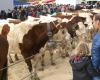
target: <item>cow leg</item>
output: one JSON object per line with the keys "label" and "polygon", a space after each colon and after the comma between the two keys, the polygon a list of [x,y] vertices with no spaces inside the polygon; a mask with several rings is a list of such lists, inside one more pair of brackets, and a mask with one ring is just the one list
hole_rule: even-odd
{"label": "cow leg", "polygon": [[33,80],[34,80],[33,71],[32,73],[33,69],[32,68],[32,64],[30,59],[24,61],[27,63],[28,69],[30,73],[30,79]]}
{"label": "cow leg", "polygon": [[59,54],[61,58],[62,56],[62,50],[60,45],[59,50]]}
{"label": "cow leg", "polygon": [[37,66],[37,65],[39,61],[40,56],[38,57],[36,57],[36,62],[34,66],[34,75],[31,75],[31,80],[40,80],[37,74],[37,68],[36,70]]}
{"label": "cow leg", "polygon": [[94,33],[92,29],[91,29],[90,33],[91,35],[91,41],[93,38],[93,34],[94,36],[93,32]]}
{"label": "cow leg", "polygon": [[51,58],[50,56],[51,64],[51,65],[55,65],[55,64],[53,60],[53,53],[51,49],[50,54]]}
{"label": "cow leg", "polygon": [[31,60],[29,59],[24,61],[26,62],[30,73],[32,72],[32,67]]}
{"label": "cow leg", "polygon": [[72,49],[75,49],[75,39],[73,37],[72,42]]}
{"label": "cow leg", "polygon": [[88,30],[88,35],[87,39],[88,37],[88,42],[90,42],[91,38],[91,32],[92,31]]}
{"label": "cow leg", "polygon": [[64,44],[63,51],[64,55],[63,53],[63,58],[65,58],[69,56],[69,50],[71,49],[71,45],[70,41],[66,41],[65,43],[67,44]]}
{"label": "cow leg", "polygon": [[92,38],[92,35],[91,30],[88,30],[88,42],[91,42]]}
{"label": "cow leg", "polygon": [[[40,80],[40,79],[37,74],[36,68],[35,67],[34,75],[31,75],[31,80]],[[32,73],[31,72],[31,74],[32,74]]]}
{"label": "cow leg", "polygon": [[90,30],[88,30],[87,35],[87,42],[91,41],[90,40]]}
{"label": "cow leg", "polygon": [[59,44],[61,45],[57,45],[60,47],[58,47],[60,55],[61,58],[65,58],[65,52],[63,51],[64,49],[63,45],[65,44],[63,43]]}
{"label": "cow leg", "polygon": [[92,38],[92,34],[90,30],[89,34],[90,32],[90,34],[89,38],[91,42]]}
{"label": "cow leg", "polygon": [[26,63],[28,67],[29,72],[31,73],[32,72],[32,68],[31,57],[32,59],[31,55],[27,55],[30,53],[28,52],[22,51],[21,53],[24,58]]}
{"label": "cow leg", "polygon": [[9,56],[9,61],[10,63],[14,63],[14,61],[12,59],[10,53]]}
{"label": "cow leg", "polygon": [[62,49],[61,56],[63,58],[67,57],[66,56],[66,54],[65,49]]}
{"label": "cow leg", "polygon": [[64,52],[65,44],[63,40],[61,46],[60,44],[60,49],[61,57],[64,58],[65,58],[65,50]]}
{"label": "cow leg", "polygon": [[65,52],[65,57],[69,57],[69,52],[67,51],[69,51],[66,47]]}
{"label": "cow leg", "polygon": [[39,69],[43,71],[44,69],[44,65],[45,67],[44,62],[44,58],[45,54],[42,54],[41,61],[41,65],[42,67],[43,68]]}
{"label": "cow leg", "polygon": [[62,45],[60,48],[61,59],[62,58],[64,58],[64,53],[62,49]]}
{"label": "cow leg", "polygon": [[40,80],[40,79],[37,74],[38,73],[34,71],[34,77],[32,74],[31,79],[32,80]]}
{"label": "cow leg", "polygon": [[18,61],[19,59],[17,54],[15,54],[15,60]]}

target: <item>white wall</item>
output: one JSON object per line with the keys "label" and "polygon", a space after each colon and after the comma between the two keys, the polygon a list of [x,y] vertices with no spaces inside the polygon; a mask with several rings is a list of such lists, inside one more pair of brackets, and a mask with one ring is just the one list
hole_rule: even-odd
{"label": "white wall", "polygon": [[81,4],[82,0],[76,0],[77,5],[78,4]]}
{"label": "white wall", "polygon": [[81,4],[82,0],[56,0],[56,4],[70,4],[76,6],[76,4]]}
{"label": "white wall", "polygon": [[67,4],[76,5],[76,0],[56,0],[56,4]]}
{"label": "white wall", "polygon": [[8,11],[8,9],[11,9],[12,11],[13,7],[13,0],[0,0],[0,10],[4,10]]}

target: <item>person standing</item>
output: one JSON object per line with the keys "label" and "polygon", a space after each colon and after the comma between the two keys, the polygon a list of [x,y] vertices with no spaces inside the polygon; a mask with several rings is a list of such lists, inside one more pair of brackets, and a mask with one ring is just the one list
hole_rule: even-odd
{"label": "person standing", "polygon": [[75,54],[70,57],[70,61],[69,61],[71,65],[73,74],[73,80],[92,80],[92,76],[96,75],[96,74],[93,68],[91,61],[91,56],[89,56],[89,49],[87,43],[83,42],[85,41],[80,41],[78,45],[75,49],[75,52],[77,53],[73,53]]}
{"label": "person standing", "polygon": [[93,77],[93,80],[100,80],[100,14],[95,14],[97,15],[94,15],[93,19],[93,23],[95,31],[95,32],[92,43],[92,48],[91,52],[92,58],[92,63],[95,70],[97,71],[98,75]]}

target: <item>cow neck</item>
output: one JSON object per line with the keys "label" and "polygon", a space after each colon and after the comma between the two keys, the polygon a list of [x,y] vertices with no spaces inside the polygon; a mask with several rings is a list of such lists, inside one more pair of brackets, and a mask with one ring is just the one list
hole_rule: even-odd
{"label": "cow neck", "polygon": [[78,24],[71,21],[70,21],[66,24],[70,27],[76,26],[74,25],[76,24]]}
{"label": "cow neck", "polygon": [[[53,36],[52,27],[51,29],[50,23],[47,23],[47,29],[48,33],[46,34],[50,37]],[[51,24],[52,22],[54,26],[57,30],[58,29],[60,28],[58,26],[62,27],[61,23],[59,22],[56,23],[52,21]]]}
{"label": "cow neck", "polygon": [[72,27],[76,27],[78,24],[77,23],[73,23]]}
{"label": "cow neck", "polygon": [[49,38],[53,36],[53,33],[51,29],[50,23],[47,23],[47,34]]}
{"label": "cow neck", "polygon": [[56,25],[56,23],[52,22],[48,23],[47,24],[47,35],[49,39],[49,41],[52,40],[53,36],[53,32],[51,31],[53,31],[51,27],[50,23],[53,23],[54,26],[57,30],[56,26],[59,26],[57,25],[59,24]]}

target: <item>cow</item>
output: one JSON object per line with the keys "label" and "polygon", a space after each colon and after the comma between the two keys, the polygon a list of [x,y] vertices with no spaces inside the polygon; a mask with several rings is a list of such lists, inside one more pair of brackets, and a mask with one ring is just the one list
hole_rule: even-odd
{"label": "cow", "polygon": [[[59,24],[62,26],[62,30],[64,27],[67,31],[67,28],[69,31],[69,33],[72,28],[73,26],[74,28],[74,24],[75,26],[78,22],[82,21],[83,23],[85,20],[85,18],[77,16],[75,16],[71,19],[73,22],[73,24],[69,25],[71,21],[67,22],[63,22]],[[62,35],[57,35],[59,36],[63,36],[65,34],[60,34]],[[70,29],[70,31],[68,28],[67,27],[71,28]],[[53,56],[53,54],[50,55]],[[75,34],[74,32],[73,34]],[[61,42],[63,42],[62,40]],[[52,62],[52,60],[50,61]],[[60,28],[60,30],[61,30],[61,29]],[[62,33],[63,33],[63,32],[62,31]],[[67,35],[66,36],[67,38]],[[75,36],[74,35],[74,37],[75,37]],[[65,44],[65,43],[64,42],[64,44]],[[70,44],[69,43],[69,45],[70,45]],[[63,49],[64,49],[64,48],[63,47]],[[50,51],[51,51],[51,50],[50,49]],[[68,54],[67,53],[67,55],[68,55]],[[65,56],[65,55],[64,54],[64,56]],[[52,59],[52,58],[51,57],[51,59]],[[43,62],[44,62],[44,61],[43,60]],[[54,64],[55,63],[53,63],[53,64]],[[52,64],[52,63],[51,63],[51,64]]]}
{"label": "cow", "polygon": [[9,45],[7,38],[7,36],[10,30],[10,28],[6,23],[4,26],[3,24],[2,30],[0,36],[0,80],[7,80],[7,69],[2,69],[6,67],[7,67],[7,57],[8,53]]}
{"label": "cow", "polygon": [[[39,52],[41,48],[41,46],[42,48],[49,39],[49,35],[48,37],[49,33],[48,32],[50,31],[52,34],[53,35],[58,32],[58,31],[61,26],[56,24],[60,24],[56,21],[58,20],[48,23],[41,23],[33,26],[28,32],[29,33],[27,33],[23,36],[22,43],[19,43],[19,48],[20,46],[21,53],[24,58],[26,63],[27,63],[29,71],[30,72],[32,72],[32,64],[30,59],[25,60],[27,59],[25,58],[32,56],[32,55],[36,55],[38,52],[39,54]],[[49,29],[48,28],[49,25]]]}
{"label": "cow", "polygon": [[[63,28],[67,29],[67,30],[70,35],[72,40],[71,42],[72,46],[77,37],[76,32],[76,31],[78,28],[78,22],[83,22],[84,23],[86,19],[87,18],[76,16],[72,18],[66,23],[65,21],[62,25],[63,27]],[[75,48],[74,46],[73,48]]]}

